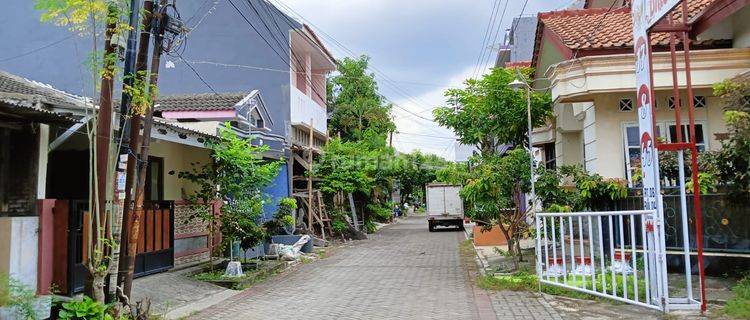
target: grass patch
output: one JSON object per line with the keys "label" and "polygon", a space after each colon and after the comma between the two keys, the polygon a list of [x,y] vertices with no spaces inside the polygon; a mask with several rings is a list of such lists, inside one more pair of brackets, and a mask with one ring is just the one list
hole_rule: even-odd
{"label": "grass patch", "polygon": [[[539,283],[536,275],[526,271],[522,271],[507,275],[490,275],[479,277],[477,281],[478,286],[484,289],[499,291],[503,290],[520,291],[535,291],[539,290]],[[615,301],[607,299],[603,299],[593,295],[553,285],[546,284],[542,284],[541,291],[546,294],[569,297],[579,299],[603,301]],[[632,276],[625,276],[624,280],[628,287],[628,297],[634,298],[634,289],[635,280]],[[616,295],[623,296],[623,277],[620,275],[615,275]],[[583,280],[579,277],[574,280],[570,277],[564,283],[561,277],[559,282],[574,286],[583,287]],[[612,282],[612,278],[609,273],[605,278],[605,283],[604,287],[609,293],[613,292]],[[639,280],[639,301],[645,301],[645,283]],[[601,279],[596,280],[595,284],[596,290],[602,292],[602,287]],[[590,277],[586,279],[587,289],[591,289]]]}
{"label": "grass patch", "polygon": [[246,277],[246,275],[239,277],[230,277],[224,276],[225,272],[221,270],[216,270],[212,271],[208,271],[196,274],[192,276],[195,280],[204,281],[215,281],[235,279],[242,278]]}
{"label": "grass patch", "polygon": [[[489,275],[478,278],[477,284],[480,288],[497,291],[507,290],[514,291],[538,291],[539,285],[536,275],[525,272],[518,272],[511,275],[505,275],[495,276]],[[544,284],[540,287],[542,292],[551,295],[562,296],[580,299],[593,300],[599,300],[595,296],[551,285]]]}
{"label": "grass patch", "polygon": [[472,240],[470,239],[466,239],[459,244],[459,250],[461,254],[469,256],[473,256],[476,254],[474,249]]}
{"label": "grass patch", "polygon": [[256,267],[252,268],[243,268],[244,275],[236,277],[229,277],[224,275],[224,271],[219,269],[210,270],[208,269],[203,272],[192,275],[191,277],[196,280],[214,283],[214,284],[228,288],[238,290],[242,290],[265,280],[271,276],[277,274],[284,265],[284,263],[279,261],[260,261]]}
{"label": "grass patch", "polygon": [[734,294],[734,297],[728,301],[724,308],[724,312],[729,316],[740,319],[750,319],[750,275],[747,275],[737,283],[737,284],[732,290]]}
{"label": "grass patch", "polygon": [[498,291],[506,290],[517,291],[528,291],[537,290],[538,286],[538,282],[536,276],[525,272],[518,272],[518,273],[511,275],[494,276],[490,275],[479,277],[477,284],[480,288]]}

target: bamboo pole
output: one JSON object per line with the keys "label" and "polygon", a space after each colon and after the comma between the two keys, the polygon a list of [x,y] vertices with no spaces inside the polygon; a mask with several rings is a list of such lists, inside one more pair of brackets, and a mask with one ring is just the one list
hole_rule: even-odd
{"label": "bamboo pole", "polygon": [[313,150],[313,141],[314,129],[313,125],[315,120],[311,118],[310,121],[309,135],[308,156],[308,164],[310,169],[308,169],[307,179],[308,199],[307,198],[308,206],[308,227],[312,233],[313,229],[314,231],[313,225],[312,212],[313,208],[312,203],[312,174]]}

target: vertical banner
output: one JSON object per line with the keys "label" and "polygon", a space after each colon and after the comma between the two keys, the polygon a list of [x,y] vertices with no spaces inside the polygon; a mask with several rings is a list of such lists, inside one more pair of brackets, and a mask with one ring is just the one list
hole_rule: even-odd
{"label": "vertical banner", "polygon": [[654,100],[652,95],[651,58],[651,47],[648,29],[656,23],[682,0],[633,0],[632,5],[633,33],[634,42],[637,112],[639,127],[643,192],[643,209],[648,210],[656,210],[656,217],[645,217],[647,228],[647,242],[644,246],[648,261],[649,278],[653,280],[649,284],[651,304],[662,305],[662,298],[668,298],[666,287],[666,266],[664,244],[663,212],[660,199],[658,156],[656,145],[657,134],[654,130]]}

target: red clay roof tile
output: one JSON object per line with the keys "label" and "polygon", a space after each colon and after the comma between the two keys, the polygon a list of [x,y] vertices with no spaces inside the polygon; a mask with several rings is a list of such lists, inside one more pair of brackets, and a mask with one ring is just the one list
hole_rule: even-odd
{"label": "red clay roof tile", "polygon": [[[563,44],[572,49],[591,49],[631,47],[633,42],[632,37],[632,24],[631,11],[628,6],[611,10],[607,8],[602,8],[575,10],[568,10],[544,13],[539,14],[540,21],[551,31],[560,38]],[[693,18],[709,5],[716,0],[687,0],[689,9],[689,19]],[[662,33],[652,34],[652,45],[669,45],[668,34]],[[672,14],[675,19],[681,19],[682,15],[681,7],[677,6]]]}

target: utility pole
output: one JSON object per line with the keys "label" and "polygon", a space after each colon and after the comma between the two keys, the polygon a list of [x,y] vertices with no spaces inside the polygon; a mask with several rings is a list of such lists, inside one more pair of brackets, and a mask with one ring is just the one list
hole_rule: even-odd
{"label": "utility pole", "polygon": [[106,26],[104,59],[103,74],[101,81],[101,87],[99,103],[99,113],[97,119],[95,138],[96,158],[96,172],[97,176],[95,183],[97,214],[102,217],[106,209],[106,203],[109,150],[112,134],[112,99],[114,72],[115,66],[111,59],[106,58],[116,52],[115,46],[111,42],[115,25],[111,23]]}
{"label": "utility pole", "polygon": [[[137,155],[141,145],[140,130],[143,116],[138,114],[132,114],[129,127],[132,129],[125,133],[129,135],[129,146],[125,149],[123,140],[123,150],[129,150],[127,160],[125,190],[125,196],[121,224],[119,256],[118,264],[117,285],[122,287],[127,271],[127,267],[135,257],[128,255],[128,245],[129,233],[135,228],[136,233],[139,226],[131,223],[133,220],[133,208],[131,204],[133,197],[133,189],[135,185],[137,169],[140,161],[148,161]],[[139,46],[136,61],[136,68],[135,77],[145,77],[143,72],[147,70],[147,61],[149,49],[150,37],[152,26],[154,5],[152,0],[145,0],[144,7],[143,28],[140,33]],[[125,123],[126,119],[125,114],[121,114],[121,123]],[[123,98],[123,104],[125,104],[125,98]],[[126,111],[130,107],[125,107]],[[127,95],[123,92],[123,96]]]}
{"label": "utility pole", "polygon": [[139,229],[140,223],[143,213],[145,183],[148,166],[147,160],[150,152],[150,140],[154,109],[155,107],[154,102],[157,97],[157,92],[151,88],[157,87],[161,56],[163,49],[163,38],[166,28],[167,20],[170,19],[166,15],[167,0],[160,0],[160,4],[157,6],[158,10],[154,13],[151,21],[153,25],[152,30],[155,30],[153,55],[151,62],[151,73],[149,81],[149,90],[151,105],[148,109],[144,125],[141,141],[141,149],[140,154],[141,158],[145,160],[140,163],[135,190],[135,201],[134,212],[131,231],[129,233],[127,248],[128,263],[123,284],[123,293],[129,297],[132,290],[132,283],[135,265],[135,257],[137,253],[137,248],[138,238],[140,234]]}
{"label": "utility pole", "polygon": [[[112,136],[112,105],[113,83],[115,68],[115,61],[107,58],[116,52],[115,46],[111,41],[114,34],[115,24],[111,22],[107,24],[105,34],[103,75],[101,80],[99,106],[94,141],[95,155],[93,164],[95,176],[91,188],[94,192],[91,213],[91,244],[97,244],[101,235],[100,230],[105,230],[106,226],[101,223],[106,220],[107,194],[111,187],[108,183],[110,175],[109,161]],[[88,272],[85,288],[85,292],[92,297],[96,297],[94,286],[95,277],[92,272]],[[110,12],[116,9],[110,7]]]}

